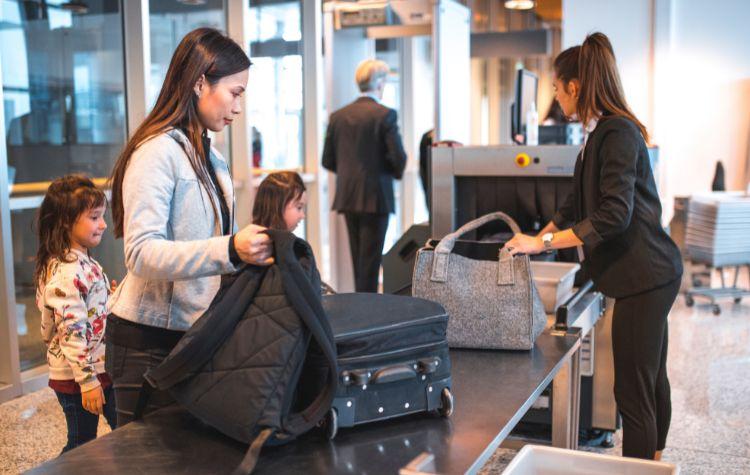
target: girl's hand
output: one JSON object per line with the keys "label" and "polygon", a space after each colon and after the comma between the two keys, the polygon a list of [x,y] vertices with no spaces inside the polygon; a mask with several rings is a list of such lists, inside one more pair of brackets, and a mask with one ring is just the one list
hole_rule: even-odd
{"label": "girl's hand", "polygon": [[103,413],[104,405],[106,402],[101,386],[97,386],[97,387],[85,392],[83,390],[81,393],[82,405],[84,409],[93,414],[98,415],[102,415]]}
{"label": "girl's hand", "polygon": [[523,234],[515,234],[513,238],[505,244],[504,248],[508,250],[511,255],[522,254],[538,254],[544,250],[544,245],[540,237],[530,236]]}

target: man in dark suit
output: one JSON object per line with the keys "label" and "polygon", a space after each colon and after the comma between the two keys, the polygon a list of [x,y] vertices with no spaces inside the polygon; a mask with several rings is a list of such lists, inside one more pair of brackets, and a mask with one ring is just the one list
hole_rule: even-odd
{"label": "man in dark suit", "polygon": [[337,174],[336,191],[332,209],[344,215],[347,226],[354,271],[356,292],[377,292],[379,271],[389,215],[395,211],[393,181],[402,177],[406,162],[406,156],[398,128],[396,111],[380,104],[389,68],[384,62],[376,60],[365,60],[358,66],[355,78],[362,95],[352,103],[334,112],[330,118],[325,140],[322,163],[323,167]]}

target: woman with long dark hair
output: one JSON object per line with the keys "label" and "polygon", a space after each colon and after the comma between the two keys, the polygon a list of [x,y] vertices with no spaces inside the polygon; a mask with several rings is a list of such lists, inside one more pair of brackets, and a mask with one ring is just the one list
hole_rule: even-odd
{"label": "woman with long dark hair", "polygon": [[[271,263],[269,240],[262,227],[253,224],[235,233],[234,192],[227,162],[210,144],[207,131],[219,132],[241,112],[241,98],[246,87],[251,62],[240,46],[214,29],[203,28],[187,33],[176,49],[154,108],[126,144],[115,165],[111,180],[114,235],[124,239],[127,274],[114,295],[107,327],[107,369],[113,379],[118,408],[118,425],[132,420],[143,374],[166,356],[182,335],[207,308],[219,288],[220,275],[231,272],[244,263],[266,265]],[[157,392],[149,400],[146,412],[170,404],[169,394]]]}
{"label": "woman with long dark hair", "polygon": [[554,62],[556,98],[566,116],[575,117],[584,124],[587,134],[584,147],[576,162],[573,190],[550,223],[536,236],[515,235],[506,245],[512,254],[522,253],[533,254],[547,250],[581,246],[583,253],[583,266],[599,291],[615,299],[612,333],[615,371],[615,396],[623,421],[623,456],[659,460],[665,444],[671,416],[670,388],[666,369],[668,332],[667,317],[679,290],[682,267],[679,250],[661,226],[661,206],[647,152],[648,131],[632,112],[625,101],[612,46],[604,33],[588,35],[583,44],[563,51]]}

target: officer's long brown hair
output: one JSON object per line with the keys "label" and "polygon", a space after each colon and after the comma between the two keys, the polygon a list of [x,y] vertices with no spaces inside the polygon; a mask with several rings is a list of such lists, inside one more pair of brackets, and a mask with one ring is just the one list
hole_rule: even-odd
{"label": "officer's long brown hair", "polygon": [[[173,55],[162,87],[153,109],[128,141],[116,162],[110,181],[112,189],[112,209],[115,237],[122,237],[124,213],[122,199],[122,184],[129,161],[134,151],[147,140],[172,128],[179,128],[185,130],[195,153],[187,155],[201,185],[211,195],[213,189],[206,166],[208,150],[203,150],[201,131],[197,110],[197,97],[193,90],[195,85],[203,74],[207,82],[213,85],[222,78],[248,69],[252,63],[238,44],[215,29],[207,28],[199,28],[188,33],[182,40]],[[218,211],[213,209],[218,220]]]}
{"label": "officer's long brown hair", "polygon": [[599,32],[589,34],[581,45],[569,48],[559,54],[554,61],[555,74],[563,83],[567,91],[568,83],[574,79],[580,81],[580,91],[577,103],[577,113],[580,120],[585,124],[592,118],[598,119],[598,113],[608,115],[625,117],[633,122],[639,129],[645,141],[649,142],[649,135],[645,126],[639,121],[626,102],[612,46],[607,36]]}

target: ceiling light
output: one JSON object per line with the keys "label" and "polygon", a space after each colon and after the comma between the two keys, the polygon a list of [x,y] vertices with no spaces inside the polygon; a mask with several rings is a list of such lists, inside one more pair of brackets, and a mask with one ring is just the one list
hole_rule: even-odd
{"label": "ceiling light", "polygon": [[506,0],[504,4],[505,8],[509,9],[518,10],[528,10],[534,8],[535,4],[535,0]]}
{"label": "ceiling light", "polygon": [[82,15],[88,13],[89,7],[85,2],[81,1],[67,1],[69,2],[62,3],[59,7],[63,10],[69,11],[73,13]]}

